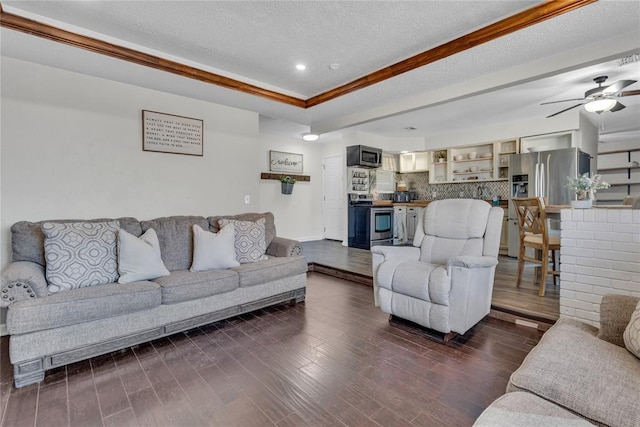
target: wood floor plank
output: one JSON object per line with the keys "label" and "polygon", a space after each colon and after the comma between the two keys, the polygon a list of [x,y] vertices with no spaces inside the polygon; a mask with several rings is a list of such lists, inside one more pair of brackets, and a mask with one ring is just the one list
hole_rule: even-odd
{"label": "wood floor plank", "polygon": [[34,384],[18,389],[13,389],[9,397],[5,414],[3,420],[3,426],[8,427],[33,427],[35,423],[39,388],[39,384]]}
{"label": "wood floor plank", "polygon": [[[462,337],[457,337],[446,344],[432,340],[415,330],[396,327],[389,323],[388,316],[373,305],[371,287],[316,273],[309,273],[306,302],[299,304],[274,306],[57,369],[47,375],[42,383],[16,390],[12,384],[12,372],[3,365],[0,372],[9,378],[2,378],[0,391],[6,399],[1,426],[27,425],[32,427],[44,420],[56,420],[56,425],[85,426],[270,426],[391,426],[396,425],[469,426],[491,401],[503,394],[509,377],[543,335],[540,331],[487,317]],[[5,361],[8,354],[7,336],[0,339],[0,357]],[[68,401],[62,396],[66,385]],[[65,422],[65,403],[68,410]]]}

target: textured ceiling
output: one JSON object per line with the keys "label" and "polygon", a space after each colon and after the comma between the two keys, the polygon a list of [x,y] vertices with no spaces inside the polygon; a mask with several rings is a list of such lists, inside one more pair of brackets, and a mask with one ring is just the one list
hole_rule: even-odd
{"label": "textured ceiling", "polygon": [[[256,81],[305,98],[310,97],[407,58],[525,9],[539,2],[538,1],[452,1],[448,2],[412,1],[400,2],[378,1],[74,1],[8,1],[3,4],[57,20],[72,25],[222,70],[237,76],[242,80]],[[294,68],[297,63],[307,64],[306,72],[299,72]],[[333,62],[341,65],[336,71],[328,69]]]}
{"label": "textured ceiling", "polygon": [[[341,2],[319,1],[248,2],[189,1],[137,2],[83,1],[2,1],[6,11],[167,58],[253,84],[304,98],[323,92],[540,3],[525,1],[362,1]],[[549,108],[539,108],[541,102],[582,93],[595,75],[570,76],[567,72],[598,64],[612,64],[612,59],[627,54],[640,52],[640,1],[603,0],[458,54],[306,110],[135,65],[2,28],[2,55],[258,112],[263,115],[307,125],[323,133],[358,125],[365,130],[388,135],[399,134],[398,126],[406,122],[436,135],[462,121],[465,127],[481,126],[488,120],[496,122],[550,114]],[[302,74],[293,68],[298,61],[309,67]],[[630,66],[632,77],[640,81],[638,66]],[[333,62],[341,64],[336,72],[327,67]],[[599,71],[616,73],[613,65]],[[614,114],[623,118],[631,108]],[[432,124],[428,117],[443,117]]]}

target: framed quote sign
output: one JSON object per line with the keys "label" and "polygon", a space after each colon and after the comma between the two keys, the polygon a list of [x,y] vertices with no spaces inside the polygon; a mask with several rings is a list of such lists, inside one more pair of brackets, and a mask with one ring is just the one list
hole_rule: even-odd
{"label": "framed quote sign", "polygon": [[271,150],[270,149],[269,154],[270,171],[273,172],[290,173],[303,174],[303,155],[301,154],[282,152]]}
{"label": "framed quote sign", "polygon": [[142,110],[143,138],[143,151],[150,151],[186,155],[203,156],[203,120],[168,114],[145,110]]}

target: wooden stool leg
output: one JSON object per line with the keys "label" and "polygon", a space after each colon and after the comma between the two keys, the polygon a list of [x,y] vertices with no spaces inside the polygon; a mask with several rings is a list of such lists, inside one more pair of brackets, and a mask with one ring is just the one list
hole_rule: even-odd
{"label": "wooden stool leg", "polygon": [[524,251],[525,253],[524,245],[521,244],[520,247],[518,259],[517,276],[517,287],[519,287],[520,286],[523,272],[524,264]]}
{"label": "wooden stool leg", "polygon": [[553,282],[554,286],[557,286],[557,274],[555,274],[558,270],[556,264],[556,251],[554,250],[551,251],[552,255],[552,268],[554,273],[553,275]]}
{"label": "wooden stool leg", "polygon": [[549,258],[548,260],[549,251],[544,249],[542,251],[542,257],[541,262],[542,260],[541,271],[541,280],[540,285],[539,296],[543,296],[545,295],[546,285],[546,275],[547,277]]}

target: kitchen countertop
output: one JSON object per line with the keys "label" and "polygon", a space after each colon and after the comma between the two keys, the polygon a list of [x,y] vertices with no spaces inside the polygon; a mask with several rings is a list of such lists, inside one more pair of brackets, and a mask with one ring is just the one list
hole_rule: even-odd
{"label": "kitchen countertop", "polygon": [[[418,207],[426,207],[432,200],[416,200],[409,202],[393,202],[389,200],[378,200],[373,202],[373,206],[395,206]],[[498,206],[504,207],[508,207],[508,200],[500,200],[500,205]],[[490,204],[492,203],[492,200],[484,200]]]}

